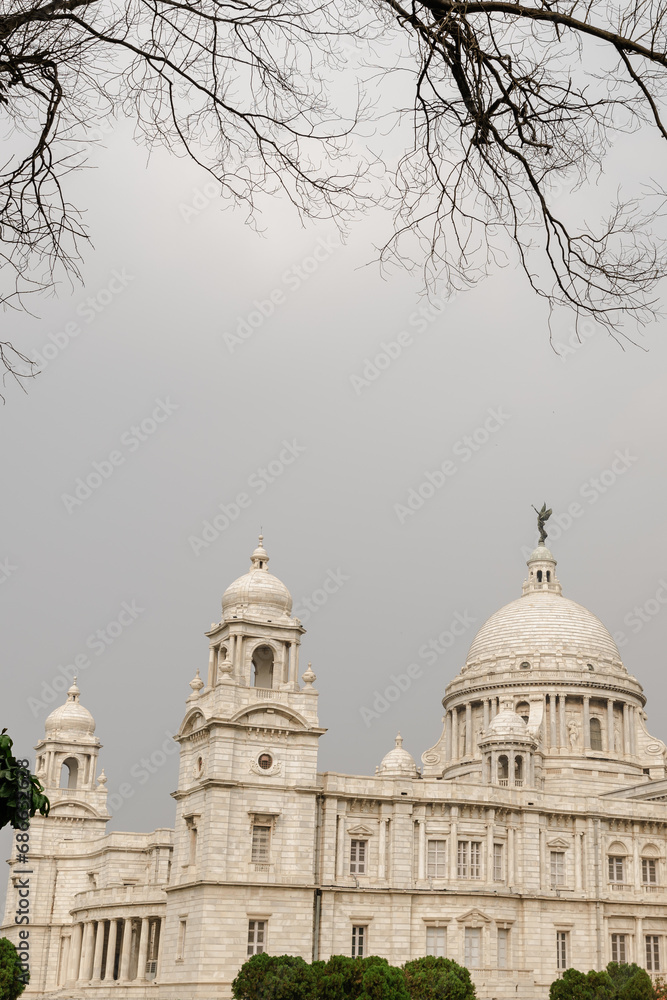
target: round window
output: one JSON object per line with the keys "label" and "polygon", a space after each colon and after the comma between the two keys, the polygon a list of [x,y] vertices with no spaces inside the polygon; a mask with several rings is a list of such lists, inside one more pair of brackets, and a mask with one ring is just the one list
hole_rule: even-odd
{"label": "round window", "polygon": [[523,670],[529,670],[530,668],[530,664],[528,661],[524,661],[520,663],[520,669]]}
{"label": "round window", "polygon": [[258,761],[259,767],[265,770],[270,769],[273,763],[273,760],[270,754],[264,753],[259,756]]}

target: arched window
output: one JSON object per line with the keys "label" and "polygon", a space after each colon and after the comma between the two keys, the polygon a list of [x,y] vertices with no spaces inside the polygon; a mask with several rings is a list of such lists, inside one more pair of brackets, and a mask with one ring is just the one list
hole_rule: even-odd
{"label": "arched window", "polygon": [[546,576],[547,582],[550,582],[550,571],[546,571]]}
{"label": "arched window", "polygon": [[514,784],[517,786],[522,786],[523,784],[524,771],[523,764],[523,758],[520,754],[515,757],[514,780]]}
{"label": "arched window", "polygon": [[541,583],[542,581],[542,577],[543,575],[542,570],[538,570],[537,573],[537,581]]}
{"label": "arched window", "polygon": [[507,785],[509,776],[509,766],[508,757],[504,755],[499,756],[497,765],[498,769],[498,780],[500,785]]}
{"label": "arched window", "polygon": [[273,676],[274,658],[272,649],[269,646],[261,645],[254,651],[252,660],[253,666],[253,685],[256,687],[269,688],[273,688]]}
{"label": "arched window", "polygon": [[590,745],[592,750],[602,751],[603,747],[602,742],[602,732],[601,723],[598,718],[590,718]]}
{"label": "arched window", "polygon": [[73,789],[77,787],[79,766],[76,758],[68,758],[63,761],[61,773],[60,788],[66,788]]}

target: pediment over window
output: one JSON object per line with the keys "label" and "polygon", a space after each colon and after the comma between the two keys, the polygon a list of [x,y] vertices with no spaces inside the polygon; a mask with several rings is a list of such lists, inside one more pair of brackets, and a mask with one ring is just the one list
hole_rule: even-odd
{"label": "pediment over window", "polygon": [[491,917],[479,909],[474,908],[456,918],[458,922],[464,922],[469,925],[471,925],[491,922]]}
{"label": "pediment over window", "polygon": [[547,841],[547,847],[554,849],[566,849],[571,846],[571,842],[561,837],[557,837]]}
{"label": "pediment over window", "polygon": [[181,731],[181,735],[185,736],[199,729],[205,725],[207,720],[201,712],[197,710],[187,717],[183,724]]}
{"label": "pediment over window", "polygon": [[353,827],[349,827],[346,832],[353,837],[367,837],[373,835],[373,830],[362,824],[358,824]]}

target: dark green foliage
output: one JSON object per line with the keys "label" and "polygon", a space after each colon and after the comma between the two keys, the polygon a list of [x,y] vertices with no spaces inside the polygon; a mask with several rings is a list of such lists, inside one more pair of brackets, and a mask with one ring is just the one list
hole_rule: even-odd
{"label": "dark green foliage", "polygon": [[449,959],[431,956],[427,956],[407,963],[403,967],[405,981],[410,1000],[472,1000],[477,996],[468,969]]}
{"label": "dark green foliage", "polygon": [[617,994],[613,982],[607,972],[601,972],[591,971],[585,974],[575,969],[567,969],[563,974],[562,978],[552,983],[550,989],[549,1000],[616,1000]]}
{"label": "dark green foliage", "polygon": [[315,986],[314,997],[319,1000],[357,1000],[362,990],[362,980],[364,965],[363,959],[339,955],[334,955],[326,962],[315,963]]}
{"label": "dark green foliage", "polygon": [[287,955],[271,956],[263,953],[251,957],[242,967],[232,984],[233,996],[239,1000],[309,1000],[313,997],[314,969],[301,958]]}
{"label": "dark green foliage", "polygon": [[0,1000],[16,1000],[24,990],[30,975],[23,972],[18,954],[15,945],[4,936],[0,941]]}
{"label": "dark green foliage", "polygon": [[647,972],[635,963],[608,963],[607,971],[613,982],[618,1000],[653,1000],[655,992],[651,979]]}
{"label": "dark green foliage", "polygon": [[362,991],[359,996],[359,1000],[410,1000],[409,994],[406,988],[402,971],[398,968],[392,966],[384,959],[374,956],[363,960],[362,985]]}
{"label": "dark green foliage", "polygon": [[0,829],[9,824],[15,829],[27,829],[29,817],[33,817],[38,810],[43,817],[48,815],[50,804],[48,798],[43,794],[43,787],[37,778],[25,770],[11,753],[13,742],[4,732],[0,736]]}

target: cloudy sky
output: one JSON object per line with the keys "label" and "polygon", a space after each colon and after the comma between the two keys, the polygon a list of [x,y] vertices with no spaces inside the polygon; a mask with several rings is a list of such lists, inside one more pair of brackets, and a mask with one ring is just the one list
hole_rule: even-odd
{"label": "cloudy sky", "polygon": [[[379,212],[353,226],[345,245],[328,223],[303,227],[285,205],[265,204],[260,235],[208,189],[192,164],[158,152],[150,160],[121,125],[91,152],[91,170],[78,174],[74,190],[95,240],[85,253],[84,286],[65,287],[33,317],[5,314],[2,328],[28,355],[37,350],[46,363],[25,394],[8,384],[2,409],[4,532],[0,542],[4,715],[19,754],[30,756],[50,710],[65,697],[52,686],[78,655],[89,663],[79,674],[82,702],[95,716],[110,793],[129,782],[132,791],[114,814],[110,829],[145,830],[172,824],[178,760],[172,755],[142,788],[129,776],[133,766],[156,751],[179,726],[196,669],[206,674],[209,647],[203,632],[219,618],[221,594],[247,568],[261,525],[273,572],[287,584],[306,628],[301,665],[312,661],[320,693],[321,769],[370,774],[400,730],[416,758],[440,736],[443,688],[461,667],[475,631],[493,611],[521,594],[526,549],[537,540],[532,504],[553,506],[550,540],[565,594],[593,610],[616,636],[627,666],[646,688],[650,731],[666,740],[664,664],[667,608],[653,600],[667,577],[664,523],[667,342],[660,322],[624,350],[593,325],[577,344],[568,317],[558,318],[550,345],[546,313],[517,272],[502,269],[437,311],[421,300],[419,280],[398,271],[383,276],[371,260],[391,221]],[[659,152],[649,140],[620,150],[613,163],[621,178],[633,182],[636,165]],[[414,662],[424,669],[400,699],[370,715],[392,678]],[[431,665],[418,651],[459,619],[466,631]],[[116,620],[125,604],[135,609],[131,622],[108,645],[95,636]],[[416,510],[418,490],[446,460],[451,473]],[[109,474],[88,496],[76,485],[97,468]],[[326,579],[338,581],[325,603],[313,604]],[[204,532],[223,506],[229,526]]]}

